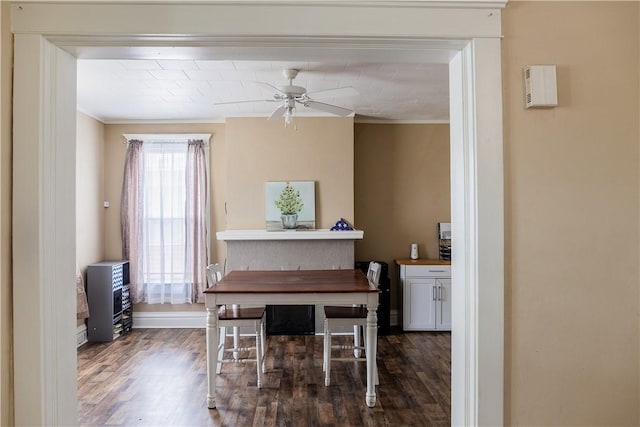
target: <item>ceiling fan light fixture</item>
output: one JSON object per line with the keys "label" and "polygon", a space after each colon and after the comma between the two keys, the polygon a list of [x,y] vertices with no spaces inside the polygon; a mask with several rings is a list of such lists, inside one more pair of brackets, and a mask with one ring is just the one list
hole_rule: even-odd
{"label": "ceiling fan light fixture", "polygon": [[[285,128],[292,124],[293,123],[295,118],[294,115],[295,111],[295,107],[288,106],[286,109],[284,117],[285,123]],[[294,125],[294,127],[296,127],[297,128],[298,127]]]}

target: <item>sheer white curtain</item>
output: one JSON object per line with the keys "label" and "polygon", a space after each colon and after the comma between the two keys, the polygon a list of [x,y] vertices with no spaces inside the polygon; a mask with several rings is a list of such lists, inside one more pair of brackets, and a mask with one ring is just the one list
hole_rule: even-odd
{"label": "sheer white curtain", "polygon": [[150,142],[143,145],[143,191],[144,195],[143,214],[143,278],[145,285],[145,301],[152,304],[169,302],[175,304],[192,302],[192,289],[187,282],[186,261],[186,237],[185,222],[187,145],[183,143],[165,142]]}
{"label": "sheer white curtain", "polygon": [[[141,155],[132,161],[140,167],[132,170],[138,175],[127,177],[132,168],[125,168],[125,184],[128,188],[123,188],[123,254],[127,252],[129,260],[138,260],[138,266],[135,270],[132,262],[132,276],[139,271],[141,285],[137,289],[137,301],[153,304],[164,303],[178,304],[203,301],[202,291],[206,288],[205,270],[208,260],[208,173],[206,144],[202,141],[152,141],[141,142]],[[138,184],[138,191],[131,190]],[[129,200],[125,204],[125,192]]]}

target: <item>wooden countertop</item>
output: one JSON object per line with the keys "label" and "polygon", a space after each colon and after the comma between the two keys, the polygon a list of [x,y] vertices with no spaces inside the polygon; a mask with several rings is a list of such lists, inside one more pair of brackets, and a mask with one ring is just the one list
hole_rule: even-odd
{"label": "wooden countertop", "polygon": [[409,259],[396,259],[395,261],[397,265],[451,265],[451,260],[445,260],[423,259],[415,259],[417,260]]}

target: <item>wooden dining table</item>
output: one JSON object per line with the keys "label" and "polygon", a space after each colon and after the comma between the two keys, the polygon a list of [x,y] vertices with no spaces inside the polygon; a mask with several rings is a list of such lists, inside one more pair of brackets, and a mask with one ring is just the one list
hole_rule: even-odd
{"label": "wooden dining table", "polygon": [[367,371],[365,401],[367,406],[374,407],[376,402],[375,379],[377,340],[377,310],[379,289],[374,285],[370,284],[363,272],[359,269],[349,270],[248,271],[242,270],[231,271],[217,284],[204,291],[207,314],[206,331],[208,390],[207,403],[209,409],[216,408],[216,369],[218,353],[217,348],[219,330],[218,325],[218,306],[226,304],[267,305],[308,305],[312,304],[331,305],[357,304],[366,305],[368,310],[366,326],[366,361]]}

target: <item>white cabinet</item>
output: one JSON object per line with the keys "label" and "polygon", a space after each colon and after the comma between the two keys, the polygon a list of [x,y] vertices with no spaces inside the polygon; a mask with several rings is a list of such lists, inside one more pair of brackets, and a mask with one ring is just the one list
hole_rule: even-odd
{"label": "white cabinet", "polygon": [[451,269],[449,261],[427,260],[397,260],[400,272],[400,287],[402,295],[402,317],[403,329],[407,331],[444,330],[451,330]]}

